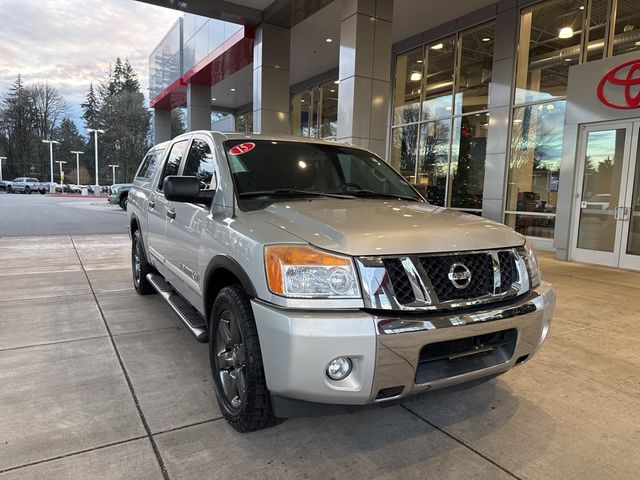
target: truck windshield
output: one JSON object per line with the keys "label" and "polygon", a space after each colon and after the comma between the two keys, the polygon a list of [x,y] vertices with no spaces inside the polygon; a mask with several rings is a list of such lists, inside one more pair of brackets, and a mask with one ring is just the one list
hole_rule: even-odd
{"label": "truck windshield", "polygon": [[425,201],[402,177],[383,161],[365,151],[344,146],[285,141],[250,140],[228,140],[224,144],[239,199],[244,200],[262,198],[270,199],[321,196],[336,198],[396,198],[420,202]]}

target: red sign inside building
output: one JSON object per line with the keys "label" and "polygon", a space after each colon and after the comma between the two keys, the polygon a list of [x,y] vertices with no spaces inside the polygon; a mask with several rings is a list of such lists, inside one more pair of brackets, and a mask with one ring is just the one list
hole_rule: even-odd
{"label": "red sign inside building", "polygon": [[636,59],[622,64],[609,71],[600,81],[597,88],[597,96],[601,103],[611,108],[625,110],[636,109],[640,108],[640,59]]}

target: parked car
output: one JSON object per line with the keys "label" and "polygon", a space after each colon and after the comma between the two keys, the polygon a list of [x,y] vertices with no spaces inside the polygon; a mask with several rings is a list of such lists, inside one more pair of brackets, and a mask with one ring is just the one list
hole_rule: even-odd
{"label": "parked car", "polygon": [[82,188],[77,185],[71,184],[63,184],[62,187],[58,184],[55,188],[56,193],[73,193],[77,194],[81,193],[81,189]]}
{"label": "parked car", "polygon": [[208,341],[214,388],[222,414],[237,431],[246,432],[269,427],[290,416],[351,411],[358,407],[397,402],[411,395],[464,382],[496,376],[532,358],[546,338],[555,307],[555,289],[542,279],[536,257],[528,241],[509,227],[459,211],[431,205],[397,172],[373,153],[352,146],[295,137],[234,134],[201,131],[188,133],[151,149],[141,163],[129,195],[128,217],[132,246],[133,285],[139,294],[159,293],[198,341]]}
{"label": "parked car", "polygon": [[34,192],[38,192],[42,194],[46,194],[46,189],[45,185],[41,184],[37,178],[29,177],[19,177],[9,182],[5,182],[7,193],[19,193],[30,194]]}
{"label": "parked car", "polygon": [[109,203],[119,205],[125,212],[127,208],[128,194],[132,184],[116,184],[111,187],[111,194],[108,200]]}

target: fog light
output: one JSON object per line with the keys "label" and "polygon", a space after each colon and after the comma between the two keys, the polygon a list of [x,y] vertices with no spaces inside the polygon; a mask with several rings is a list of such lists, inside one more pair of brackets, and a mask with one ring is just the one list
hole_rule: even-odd
{"label": "fog light", "polygon": [[346,357],[338,357],[330,362],[327,367],[326,373],[329,378],[337,381],[342,380],[348,376],[351,372],[352,368],[352,363],[350,359]]}

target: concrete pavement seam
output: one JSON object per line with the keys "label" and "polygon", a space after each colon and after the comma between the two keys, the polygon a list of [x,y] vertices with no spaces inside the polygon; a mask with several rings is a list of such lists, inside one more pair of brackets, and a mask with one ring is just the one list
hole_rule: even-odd
{"label": "concrete pavement seam", "polygon": [[156,436],[174,432],[188,428],[197,426],[218,421],[223,419],[225,417],[221,416],[219,417],[213,418],[185,425],[172,428],[165,430],[154,432],[153,435]]}
{"label": "concrete pavement seam", "polygon": [[47,346],[75,342],[96,339],[105,338],[109,335],[103,334],[105,335],[101,335],[72,339],[66,340],[62,340],[51,342],[40,343],[29,345],[20,346],[18,347],[0,348],[0,353],[2,352],[18,350],[29,348]]}
{"label": "concrete pavement seam", "polygon": [[510,476],[517,480],[523,480],[523,479],[499,464],[487,456],[483,454],[476,449],[451,434],[450,433],[429,421],[425,418],[417,413],[413,411],[404,405],[399,405],[403,409],[445,435],[454,441],[458,443],[493,465]]}
{"label": "concrete pavement seam", "polygon": [[98,450],[131,442],[147,438],[147,436],[139,436],[128,439],[110,443],[82,450],[76,451],[61,455],[41,460],[36,461],[21,465],[12,467],[6,469],[0,470],[0,474],[2,474],[16,470],[33,466],[70,457]]}
{"label": "concrete pavement seam", "polygon": [[79,252],[77,250],[73,236],[69,236],[77,254],[90,289],[93,294],[95,302],[97,306],[111,342],[113,348],[126,381],[145,430],[161,470],[164,480],[170,480],[166,467],[145,416],[140,405],[138,398],[119,351],[101,306],[99,302],[88,275],[84,268]]}

